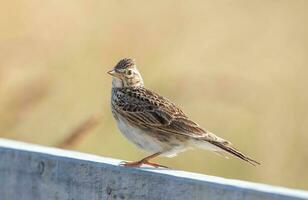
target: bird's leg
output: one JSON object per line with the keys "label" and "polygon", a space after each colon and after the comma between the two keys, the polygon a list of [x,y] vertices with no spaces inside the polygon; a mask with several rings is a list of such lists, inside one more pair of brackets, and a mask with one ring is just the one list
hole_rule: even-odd
{"label": "bird's leg", "polygon": [[153,154],[138,161],[135,161],[131,162],[125,161],[121,163],[122,166],[131,167],[139,167],[143,164],[149,165],[154,167],[157,168],[159,167],[168,168],[168,167],[154,163],[148,161],[160,155],[162,153],[160,152],[157,153]]}

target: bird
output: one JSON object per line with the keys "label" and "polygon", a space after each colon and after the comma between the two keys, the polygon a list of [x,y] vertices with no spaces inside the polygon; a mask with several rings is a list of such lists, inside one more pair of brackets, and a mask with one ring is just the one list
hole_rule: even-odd
{"label": "bird", "polygon": [[231,142],[217,136],[211,132],[204,129],[198,124],[190,119],[180,108],[168,99],[145,87],[143,79],[138,69],[134,59],[123,58],[107,73],[112,76],[111,105],[112,114],[121,133],[131,142],[145,151],[150,153],[150,155],[138,161],[122,161],[121,165],[127,167],[140,167],[143,165],[148,165],[152,167],[158,168],[162,167],[167,168],[166,166],[151,162],[152,159],[159,156],[169,157],[173,157],[180,153],[192,148],[197,147],[214,152],[227,158],[228,154],[238,158],[254,166],[261,164],[259,162],[242,153],[232,146]]}

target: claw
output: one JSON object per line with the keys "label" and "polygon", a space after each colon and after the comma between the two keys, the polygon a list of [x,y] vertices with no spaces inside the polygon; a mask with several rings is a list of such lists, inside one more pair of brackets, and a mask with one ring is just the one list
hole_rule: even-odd
{"label": "claw", "polygon": [[132,162],[130,161],[123,161],[118,165],[128,167],[140,167],[143,163],[139,161]]}

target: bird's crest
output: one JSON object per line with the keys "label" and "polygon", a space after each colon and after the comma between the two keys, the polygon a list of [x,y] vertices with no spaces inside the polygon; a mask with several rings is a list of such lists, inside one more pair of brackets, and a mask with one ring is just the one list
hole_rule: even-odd
{"label": "bird's crest", "polygon": [[115,67],[116,70],[122,70],[132,66],[135,65],[135,61],[133,59],[127,58],[123,58],[125,59],[120,60]]}

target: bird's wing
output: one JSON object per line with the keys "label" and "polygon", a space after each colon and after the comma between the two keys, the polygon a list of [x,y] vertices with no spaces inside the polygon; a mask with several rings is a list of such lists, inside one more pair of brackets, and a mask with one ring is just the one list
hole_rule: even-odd
{"label": "bird's wing", "polygon": [[184,114],[182,110],[169,100],[151,91],[141,87],[137,88],[120,88],[116,89],[115,93],[114,108],[123,116],[129,121],[134,124],[162,132],[174,134],[178,134],[188,136],[190,137],[203,139],[207,141],[215,141],[223,143],[230,143],[218,137],[212,133],[204,130],[196,123],[191,120]]}

